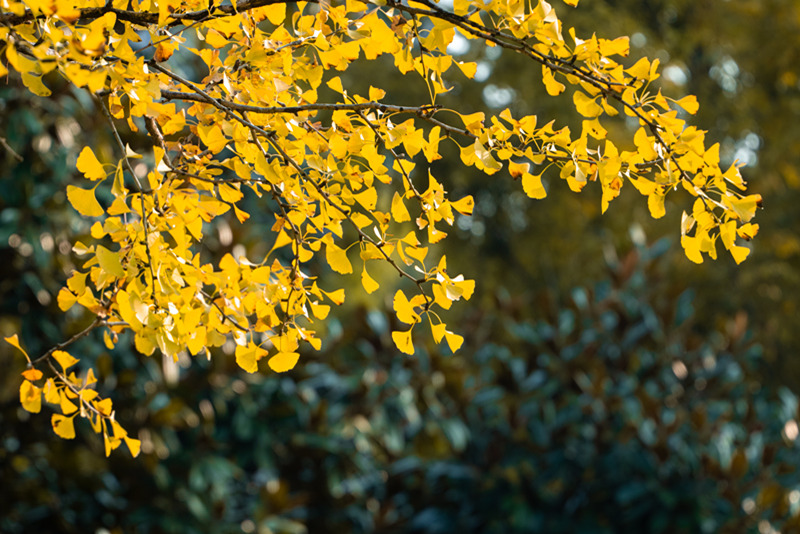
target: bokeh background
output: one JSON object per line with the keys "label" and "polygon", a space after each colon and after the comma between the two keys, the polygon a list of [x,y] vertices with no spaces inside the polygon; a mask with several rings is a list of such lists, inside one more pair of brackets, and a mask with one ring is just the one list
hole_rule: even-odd
{"label": "bokeh background", "polygon": [[[471,193],[477,200],[475,215],[459,219],[441,252],[479,287],[471,302],[455,306],[449,318],[467,340],[456,356],[418,336],[415,357],[399,355],[389,338],[394,321],[386,293],[364,296],[357,276],[343,280],[349,301],[331,315],[322,352],[305,354],[296,370],[284,375],[242,373],[224,349],[210,361],[183,359],[176,365],[156,357],[139,358],[124,341],[112,354],[94,337],[78,343],[75,353],[98,368],[103,391],[114,399],[118,417],[143,440],[143,454],[134,461],[122,451],[105,458],[100,440],[84,428],[72,442],[54,436],[47,415],[30,416],[18,406],[18,380],[24,361],[4,343],[0,351],[0,497],[0,533],[399,532],[654,532],[800,532],[800,487],[798,433],[800,250],[800,9],[796,0],[584,0],[578,9],[556,5],[564,24],[602,37],[631,36],[632,56],[658,57],[663,64],[662,88],[667,95],[697,94],[702,108],[691,121],[720,143],[723,162],[743,161],[750,188],[765,198],[750,259],[738,267],[728,258],[695,266],[684,257],[678,240],[680,213],[690,200],[675,194],[665,219],[652,221],[643,198],[630,186],[601,216],[599,187],[575,195],[555,177],[547,179],[548,199],[534,202],[505,174],[486,177],[461,167],[454,149],[431,169],[457,197]],[[61,314],[54,299],[69,272],[81,265],[70,249],[90,228],[66,203],[65,186],[78,180],[73,165],[82,146],[90,145],[107,161],[115,149],[90,96],[52,79],[52,98],[30,96],[12,74],[0,87],[0,187],[0,335],[18,333],[32,355],[79,331],[89,320],[77,310]],[[456,40],[450,50],[479,63],[477,84],[457,78],[444,103],[463,110],[512,111],[572,125],[571,99],[548,97],[539,83],[540,69],[514,55]],[[258,251],[270,222],[267,213],[246,226],[222,220],[204,245],[211,255]],[[425,84],[399,76],[388,63],[370,66],[369,77],[354,68],[342,77],[355,91],[374,79],[400,103],[425,101]],[[148,152],[147,140],[130,135],[131,147]],[[621,135],[628,126],[621,120],[608,128]]]}

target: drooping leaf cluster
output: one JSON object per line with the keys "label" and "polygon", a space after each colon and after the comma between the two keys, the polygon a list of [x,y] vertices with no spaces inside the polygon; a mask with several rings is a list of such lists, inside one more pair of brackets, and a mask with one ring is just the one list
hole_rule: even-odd
{"label": "drooping leaf cluster", "polygon": [[[318,351],[322,344],[314,325],[345,299],[343,289],[320,286],[307,267],[317,259],[342,275],[360,269],[363,288],[370,293],[380,288],[369,269],[370,262],[388,263],[409,285],[396,291],[392,302],[399,321],[409,326],[391,333],[398,350],[414,354],[413,329],[427,321],[434,340],[458,351],[464,339],[439,316],[455,302],[472,297],[474,282],[448,271],[447,261],[430,250],[445,237],[457,214],[470,215],[473,198],[450,199],[443,181],[432,174],[429,165],[440,157],[440,143],[456,143],[462,162],[492,176],[505,168],[530,198],[546,197],[541,176],[551,167],[577,192],[591,182],[601,183],[603,212],[628,180],[646,197],[652,216],[663,217],[667,193],[682,188],[695,199],[681,223],[682,245],[692,262],[716,257],[718,240],[740,263],[750,251],[738,241],[756,235],[758,226],[749,222],[760,204],[760,195],[746,195],[737,163],[721,170],[718,144],[706,148],[705,133],[687,124],[683,114],[698,110],[695,97],[668,100],[652,84],[658,77],[658,60],[628,61],[628,39],[583,38],[566,31],[549,3],[456,1],[451,8],[429,2],[330,3],[254,0],[214,6],[193,2],[46,2],[3,0],[0,31],[6,62],[0,70],[16,70],[29,90],[47,97],[46,76],[58,75],[93,94],[117,144],[117,157],[104,163],[90,146],[81,151],[76,166],[90,184],[68,186],[66,196],[79,214],[97,219],[91,229],[92,243],[75,243],[75,252],[86,258],[82,270],[75,272],[57,298],[62,311],[78,304],[97,317],[86,331],[103,326],[109,349],[122,331],[131,331],[141,354],[206,354],[233,338],[237,364],[247,372],[256,372],[262,359],[277,373],[295,367],[303,341]],[[436,98],[450,89],[452,76],[474,76],[476,65],[457,61],[447,51],[456,34],[522,54],[540,67],[546,92],[555,96],[571,88],[574,107],[584,119],[579,131],[505,110],[494,117],[441,107]],[[34,412],[43,399],[62,407],[53,429],[66,436],[74,413],[91,418],[112,449],[128,438],[108,404],[91,393],[89,376],[80,378],[53,364],[65,344],[30,362],[20,394],[24,407]],[[233,216],[244,225],[251,215],[240,206],[245,195],[258,197],[277,222],[264,232],[270,252],[261,258],[225,256],[215,265],[203,259],[200,250],[208,225],[218,217]],[[431,101],[415,107],[388,103],[384,89],[372,86],[364,96],[347,90],[338,74],[359,59],[374,60],[386,54],[400,72],[424,81]],[[602,119],[622,113],[637,125],[632,140],[609,140]],[[136,153],[121,140],[118,124],[147,133],[153,144],[152,155]],[[185,77],[181,61],[200,61],[208,73],[197,80]],[[35,366],[47,363],[54,377],[46,380]],[[98,188],[110,193],[108,206],[98,201]]]}

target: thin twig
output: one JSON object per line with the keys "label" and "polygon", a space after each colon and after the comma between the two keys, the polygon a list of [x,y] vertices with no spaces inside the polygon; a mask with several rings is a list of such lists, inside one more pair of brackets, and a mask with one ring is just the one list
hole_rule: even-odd
{"label": "thin twig", "polygon": [[0,137],[0,144],[19,162],[24,161],[24,158],[19,154],[9,145],[4,137]]}
{"label": "thin twig", "polygon": [[57,344],[52,347],[46,352],[32,361],[29,365],[29,367],[34,367],[43,361],[51,357],[56,350],[63,350],[71,345],[81,338],[85,336],[98,327],[106,324],[105,319],[98,316],[94,319],[92,323],[83,330],[67,340]]}

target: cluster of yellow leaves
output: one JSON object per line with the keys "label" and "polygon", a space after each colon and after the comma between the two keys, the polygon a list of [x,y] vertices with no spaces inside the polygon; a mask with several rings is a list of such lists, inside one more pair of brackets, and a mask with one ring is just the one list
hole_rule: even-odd
{"label": "cluster of yellow leaves", "polygon": [[23,380],[19,391],[21,406],[30,413],[40,413],[43,401],[54,406],[54,410],[62,413],[54,413],[51,417],[52,428],[57,435],[65,439],[72,439],[76,436],[74,422],[77,416],[88,419],[94,432],[103,434],[107,456],[124,442],[128,448],[132,456],[137,457],[140,451],[140,440],[131,437],[116,420],[111,400],[99,398],[97,391],[92,387],[97,381],[91,367],[82,378],[77,376],[74,370],[68,371],[80,361],[66,351],[55,350],[49,355],[55,363],[50,362],[50,368],[55,376],[45,379],[42,371],[34,367],[27,353],[21,346],[16,334],[3,339],[23,353],[29,364],[28,369],[22,373]]}
{"label": "cluster of yellow leaves", "polygon": [[[134,172],[131,159],[150,160],[118,142],[121,160],[103,164],[87,146],[76,163],[89,185],[67,187],[67,198],[78,213],[98,219],[91,228],[92,244],[76,243],[74,251],[86,258],[82,271],[74,273],[57,298],[63,311],[78,303],[101,319],[109,349],[121,331],[132,330],[138,351],[149,356],[157,349],[175,359],[182,350],[197,356],[232,339],[237,363],[247,372],[257,372],[261,360],[278,373],[297,364],[301,343],[322,347],[314,325],[345,299],[343,289],[322,289],[310,274],[309,263],[325,261],[335,273],[351,274],[357,257],[364,289],[370,293],[380,288],[366,267],[373,261],[389,263],[413,290],[397,289],[393,301],[398,320],[410,327],[391,334],[399,350],[413,355],[412,329],[427,318],[434,340],[457,351],[464,339],[449,329],[436,311],[473,294],[475,282],[448,273],[445,258],[431,259],[430,246],[444,239],[457,214],[471,215],[474,203],[470,196],[453,201],[428,165],[440,157],[440,142],[457,142],[463,163],[492,175],[506,167],[531,198],[545,198],[542,173],[554,166],[575,192],[593,181],[600,182],[604,212],[627,180],[646,196],[653,217],[663,216],[665,195],[680,186],[696,198],[691,215],[683,214],[682,243],[690,260],[700,262],[703,252],[715,258],[717,238],[741,262],[750,250],[736,242],[754,236],[759,227],[750,223],[761,197],[747,196],[736,164],[723,172],[719,167],[718,144],[706,149],[704,133],[688,125],[677,108],[693,114],[698,107],[692,96],[672,102],[650,86],[658,76],[658,62],[642,59],[627,67],[628,39],[579,38],[571,31],[568,45],[553,7],[546,2],[455,0],[449,9],[427,0],[329,3],[252,0],[222,6],[191,0],[2,0],[0,35],[7,64],[21,73],[26,86],[43,97],[50,93],[41,78],[51,71],[94,93],[111,120],[126,121],[135,133],[144,125],[154,144],[150,170],[143,177]],[[541,65],[546,92],[556,96],[572,86],[574,107],[585,119],[578,135],[551,122],[539,126],[536,116],[515,118],[508,109],[488,119],[483,113],[464,114],[435,105],[437,96],[450,90],[447,76],[474,76],[477,65],[457,61],[446,51],[457,34],[525,54]],[[217,265],[202,262],[198,246],[213,220],[223,215],[245,223],[251,216],[243,207],[246,195],[274,214],[269,253],[262,258],[224,256]],[[370,60],[388,54],[400,72],[419,75],[428,86],[431,102],[416,108],[385,103],[385,91],[372,86],[366,95],[353,94],[336,74],[360,58]],[[600,119],[623,112],[640,123],[632,142],[615,144]],[[184,79],[174,57],[201,63],[208,74],[197,80]],[[25,406],[34,407],[33,381],[25,379]],[[114,200],[104,207],[95,195],[99,187],[109,190]],[[319,102],[319,91],[335,92],[336,102]],[[77,386],[66,376],[61,382],[65,397]]]}

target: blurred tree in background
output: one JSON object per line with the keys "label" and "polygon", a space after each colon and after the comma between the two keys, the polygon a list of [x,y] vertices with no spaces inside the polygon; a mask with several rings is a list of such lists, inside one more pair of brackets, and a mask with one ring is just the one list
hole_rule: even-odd
{"label": "blurred tree in background", "polygon": [[[794,356],[800,344],[796,325],[798,223],[793,206],[800,186],[797,113],[800,109],[800,8],[791,0],[708,2],[587,2],[562,17],[585,35],[604,23],[600,36],[632,35],[632,44],[665,64],[666,91],[697,94],[702,107],[694,122],[722,142],[722,157],[747,161],[746,177],[765,195],[761,234],[749,261],[739,268],[688,264],[676,242],[645,245],[677,225],[675,209],[662,221],[651,221],[635,192],[629,191],[607,215],[599,215],[599,194],[561,195],[558,201],[531,205],[511,180],[489,180],[459,168],[437,168],[451,177],[455,191],[477,196],[476,215],[458,221],[460,241],[449,244],[447,255],[481,276],[476,305],[452,314],[467,335],[463,352],[453,356],[422,345],[413,359],[398,356],[390,341],[390,304],[365,298],[340,311],[328,329],[325,349],[289,376],[238,375],[231,359],[170,363],[150,359],[142,363],[120,343],[112,359],[99,338],[79,344],[86,360],[95,362],[123,417],[143,440],[143,457],[103,459],[100,443],[79,433],[79,445],[54,439],[48,426],[25,423],[15,387],[22,363],[2,345],[0,361],[8,370],[0,394],[0,475],[4,481],[0,509],[0,532],[116,532],[619,532],[799,531],[800,479],[796,473],[797,399],[785,386],[797,389],[800,376]],[[93,105],[74,92],[54,88],[53,99],[31,98],[13,85],[2,88],[1,135],[24,161],[1,149],[0,245],[3,251],[0,328],[4,336],[19,330],[30,351],[36,353],[82,328],[80,315],[61,315],[53,301],[72,265],[69,237],[89,232],[62,195],[81,145],[109,143]],[[567,114],[563,104],[538,90],[513,55],[464,49],[465,58],[477,54],[483,85],[459,87],[453,97],[491,110],[510,105],[523,113]],[[220,257],[236,241],[252,247],[260,239],[233,225],[220,227],[208,251]],[[551,195],[567,188],[553,176]],[[413,94],[398,76],[392,83]]]}

